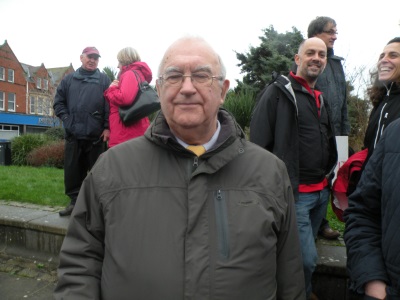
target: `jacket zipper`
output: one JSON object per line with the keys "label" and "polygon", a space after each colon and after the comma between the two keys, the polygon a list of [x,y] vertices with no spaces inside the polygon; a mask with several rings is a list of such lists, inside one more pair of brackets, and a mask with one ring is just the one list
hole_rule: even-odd
{"label": "jacket zipper", "polygon": [[[381,110],[379,119],[378,124],[377,130],[374,143],[374,147],[372,148],[375,148],[378,141],[383,131],[384,123],[381,128],[381,122],[383,122],[383,116],[382,116],[384,112],[385,106],[388,104],[386,103],[385,103],[382,108]],[[387,118],[387,112],[384,117],[385,118]]]}
{"label": "jacket zipper", "polygon": [[198,166],[198,158],[196,155],[194,158],[193,164],[193,168],[196,169]]}
{"label": "jacket zipper", "polygon": [[217,228],[218,248],[220,255],[223,260],[227,260],[229,257],[229,238],[228,221],[227,214],[226,203],[225,199],[221,190],[218,190],[215,195],[214,202],[215,206],[216,224]]}

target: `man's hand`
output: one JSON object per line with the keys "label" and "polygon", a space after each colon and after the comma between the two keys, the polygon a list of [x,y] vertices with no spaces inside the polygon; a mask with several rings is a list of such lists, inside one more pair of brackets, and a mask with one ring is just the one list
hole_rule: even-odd
{"label": "man's hand", "polygon": [[386,299],[386,285],[384,282],[377,280],[376,280],[368,282],[365,286],[365,294],[369,296],[371,296],[378,299],[382,299],[382,300]]}
{"label": "man's hand", "polygon": [[103,137],[103,142],[107,142],[109,139],[110,134],[110,130],[108,129],[104,129],[103,133],[102,133],[101,137]]}

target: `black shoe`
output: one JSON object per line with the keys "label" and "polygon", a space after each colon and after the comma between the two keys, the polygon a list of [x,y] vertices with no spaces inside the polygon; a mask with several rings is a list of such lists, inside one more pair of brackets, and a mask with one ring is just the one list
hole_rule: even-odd
{"label": "black shoe", "polygon": [[334,230],[328,226],[326,226],[326,227],[319,231],[319,236],[326,239],[330,240],[334,240],[340,237],[340,232],[336,230]]}
{"label": "black shoe", "polygon": [[75,205],[72,204],[68,205],[65,209],[60,211],[59,214],[61,216],[67,216],[71,215],[72,212],[74,208],[74,206]]}

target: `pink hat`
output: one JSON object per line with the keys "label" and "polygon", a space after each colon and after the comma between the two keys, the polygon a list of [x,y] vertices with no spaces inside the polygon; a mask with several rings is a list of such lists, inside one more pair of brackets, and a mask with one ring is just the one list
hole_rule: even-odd
{"label": "pink hat", "polygon": [[91,54],[95,54],[99,56],[100,57],[101,57],[99,53],[99,52],[96,47],[87,47],[83,50],[82,54],[90,55]]}

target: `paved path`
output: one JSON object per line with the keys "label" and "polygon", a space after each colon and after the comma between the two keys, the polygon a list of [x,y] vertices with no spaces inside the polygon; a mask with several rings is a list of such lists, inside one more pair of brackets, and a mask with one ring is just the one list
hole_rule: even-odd
{"label": "paved path", "polygon": [[10,273],[6,273],[0,272],[0,299],[5,300],[19,300],[23,299],[40,300],[54,299],[53,295],[53,291],[55,287],[55,283],[45,281],[36,279],[22,277],[17,275],[11,275]]}
{"label": "paved path", "polygon": [[40,300],[54,299],[53,292],[57,281],[56,272],[56,266],[51,263],[40,263],[36,261],[8,256],[3,253],[0,253],[0,299],[3,300],[31,299]]}

